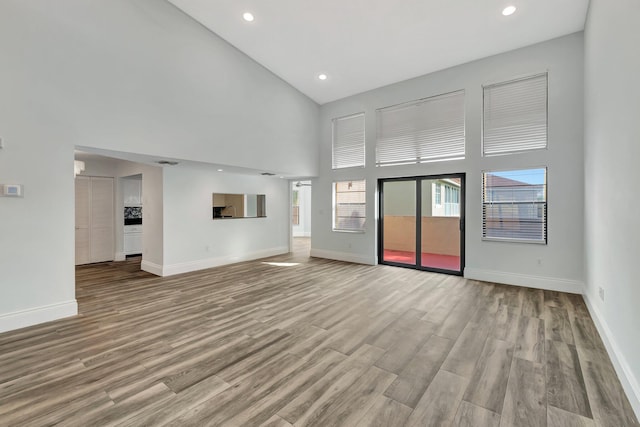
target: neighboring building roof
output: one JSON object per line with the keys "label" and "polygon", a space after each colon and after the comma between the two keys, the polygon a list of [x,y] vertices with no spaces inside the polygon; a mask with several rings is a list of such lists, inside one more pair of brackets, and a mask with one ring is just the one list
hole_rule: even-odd
{"label": "neighboring building roof", "polygon": [[492,187],[503,187],[523,186],[528,186],[532,185],[521,181],[514,180],[500,176],[489,173],[485,177],[485,182],[487,186]]}
{"label": "neighboring building roof", "polygon": [[461,183],[459,178],[445,178],[443,179],[439,179],[438,181],[458,187],[461,187]]}

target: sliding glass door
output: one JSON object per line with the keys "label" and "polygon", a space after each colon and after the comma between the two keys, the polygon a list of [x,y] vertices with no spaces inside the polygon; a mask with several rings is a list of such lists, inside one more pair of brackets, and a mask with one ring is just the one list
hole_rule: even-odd
{"label": "sliding glass door", "polygon": [[421,180],[421,189],[422,193],[421,202],[421,266],[428,268],[461,272],[461,223],[460,210],[461,178],[429,178]]}
{"label": "sliding glass door", "polygon": [[464,267],[464,174],[445,175],[403,178],[383,179],[379,181],[380,197],[380,220],[379,259],[381,263],[461,275]]}
{"label": "sliding glass door", "polygon": [[417,244],[416,221],[416,180],[394,180],[385,183],[385,191],[382,195],[384,208],[384,226],[382,230],[382,239],[385,243],[380,259],[387,263],[407,265],[416,265]]}

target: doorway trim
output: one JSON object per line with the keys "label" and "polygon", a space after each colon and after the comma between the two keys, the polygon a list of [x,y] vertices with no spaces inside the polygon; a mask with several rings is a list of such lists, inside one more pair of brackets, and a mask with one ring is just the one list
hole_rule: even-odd
{"label": "doorway trim", "polygon": [[[466,200],[466,173],[455,173],[386,178],[378,178],[378,222],[377,226],[378,238],[378,244],[377,251],[379,264],[415,269],[432,272],[463,276],[465,265],[465,242]],[[460,220],[459,224],[460,234],[460,271],[421,266],[422,226],[422,180],[429,180],[446,179],[448,178],[458,178],[461,180],[460,201]],[[416,260],[415,265],[405,264],[394,262],[384,260],[384,182],[394,182],[395,181],[415,181],[416,201]]]}

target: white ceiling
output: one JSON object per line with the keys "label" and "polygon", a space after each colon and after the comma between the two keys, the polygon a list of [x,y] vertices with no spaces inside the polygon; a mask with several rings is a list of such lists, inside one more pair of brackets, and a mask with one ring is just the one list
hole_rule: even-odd
{"label": "white ceiling", "polygon": [[[320,104],[403,80],[582,30],[584,26],[589,0],[303,0],[168,0],[173,4],[265,67]],[[518,8],[514,15],[505,18],[500,12],[510,3]],[[255,20],[250,23],[243,20],[242,14],[248,11],[254,14]],[[326,73],[329,77],[325,82],[317,79],[319,73]]]}

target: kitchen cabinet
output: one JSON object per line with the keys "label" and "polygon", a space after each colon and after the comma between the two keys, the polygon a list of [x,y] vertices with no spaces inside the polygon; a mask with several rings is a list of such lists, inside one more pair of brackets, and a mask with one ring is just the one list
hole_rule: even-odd
{"label": "kitchen cabinet", "polygon": [[125,255],[142,254],[143,244],[142,238],[143,236],[143,230],[142,225],[132,225],[128,226],[124,226],[124,251]]}
{"label": "kitchen cabinet", "polygon": [[214,218],[241,218],[246,217],[245,213],[244,200],[247,195],[240,194],[213,193],[212,201],[214,210]]}

